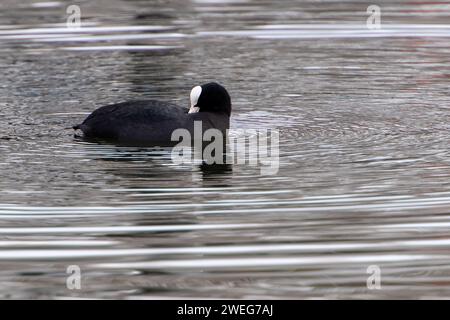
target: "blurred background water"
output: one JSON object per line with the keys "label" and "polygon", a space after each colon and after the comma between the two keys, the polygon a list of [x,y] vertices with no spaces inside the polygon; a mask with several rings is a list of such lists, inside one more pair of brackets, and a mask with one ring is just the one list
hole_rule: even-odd
{"label": "blurred background water", "polygon": [[[366,29],[368,1],[173,0],[169,1],[117,0],[73,1],[1,1],[0,10],[0,298],[450,298],[450,152],[449,147],[450,5],[444,1],[380,1],[382,29]],[[220,167],[172,164],[168,150],[123,148],[74,141],[71,127],[100,105],[132,99],[155,98],[187,105],[190,88],[213,79],[227,86],[233,101],[232,129],[259,128],[280,130],[280,170],[275,176],[261,176],[259,168],[243,164]],[[82,290],[68,290],[66,284],[68,265],[79,265],[82,273]],[[72,4],[81,6],[82,28],[66,29],[66,7]],[[367,268],[372,265],[381,267],[381,290],[371,290],[366,287]]]}

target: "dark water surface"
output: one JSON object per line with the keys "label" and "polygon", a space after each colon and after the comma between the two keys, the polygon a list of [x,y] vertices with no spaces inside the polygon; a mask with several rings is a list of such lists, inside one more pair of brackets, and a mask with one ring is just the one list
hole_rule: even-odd
{"label": "dark water surface", "polygon": [[[137,1],[104,0],[71,2],[5,1],[0,6],[0,298],[166,298],[177,297],[212,298],[450,298],[450,107],[449,89],[450,67],[450,8],[447,2],[379,1],[382,11],[382,30],[368,30],[365,25],[367,1],[275,1],[255,0]],[[232,128],[268,128],[280,130],[280,171],[274,176],[261,176],[259,168],[241,164],[224,167],[175,165],[167,150],[123,148],[74,141],[71,127],[97,106],[136,98],[156,98],[188,105],[189,90],[197,84],[212,80],[220,81],[229,89],[234,105]],[[77,264],[82,270],[82,291],[66,289],[66,267]],[[81,5],[82,29],[66,29],[66,7],[70,4]],[[381,290],[368,290],[366,269],[373,264],[381,268]]]}

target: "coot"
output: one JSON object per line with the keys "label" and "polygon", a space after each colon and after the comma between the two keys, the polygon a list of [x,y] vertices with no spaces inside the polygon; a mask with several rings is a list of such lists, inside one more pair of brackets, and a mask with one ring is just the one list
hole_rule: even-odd
{"label": "coot", "polygon": [[219,129],[224,135],[229,127],[229,122],[231,111],[231,99],[226,89],[218,83],[212,82],[192,88],[190,96],[190,109],[179,106],[172,103],[153,100],[132,101],[109,105],[101,107],[93,112],[80,124],[72,127],[76,130],[82,130],[84,140],[89,140],[113,142],[125,145],[169,146],[174,145],[179,141],[172,141],[172,132],[177,129],[186,129],[193,134],[194,126],[194,121],[201,121],[203,132],[209,128]]}

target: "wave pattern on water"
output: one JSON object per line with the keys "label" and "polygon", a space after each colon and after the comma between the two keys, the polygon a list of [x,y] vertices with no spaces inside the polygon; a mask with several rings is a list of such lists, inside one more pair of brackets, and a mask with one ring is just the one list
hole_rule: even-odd
{"label": "wave pattern on water", "polygon": [[[448,75],[450,46],[447,3],[438,2],[381,1],[382,29],[365,29],[367,3],[342,1],[287,1],[277,2],[237,0],[143,1],[98,0],[82,3],[82,29],[66,28],[63,16],[69,1],[5,1],[0,4],[0,97],[0,298],[237,298],[449,298],[450,260],[450,176]],[[232,135],[239,136],[242,128],[278,129],[280,133],[280,171],[274,176],[261,176],[259,168],[244,164],[217,166],[172,163],[169,148],[130,148],[75,141],[71,127],[100,105],[134,99],[160,99],[188,106],[190,88],[211,79],[224,83],[233,97]],[[75,293],[65,288],[67,265],[80,265],[83,277],[83,290]],[[382,290],[367,290],[367,267],[377,264],[382,270]]]}

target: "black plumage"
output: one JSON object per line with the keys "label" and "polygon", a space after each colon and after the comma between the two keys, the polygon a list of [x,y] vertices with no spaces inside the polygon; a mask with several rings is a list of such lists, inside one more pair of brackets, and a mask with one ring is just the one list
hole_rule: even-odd
{"label": "black plumage", "polygon": [[130,145],[155,145],[164,146],[177,144],[171,139],[173,131],[180,128],[186,129],[193,134],[194,121],[201,121],[203,131],[212,128],[218,129],[224,133],[229,127],[229,119],[231,111],[231,101],[227,91],[220,85],[216,83],[209,83],[201,86],[202,91],[198,101],[199,112],[193,113],[188,113],[188,109],[171,103],[154,100],[132,101],[109,105],[101,107],[93,112],[80,124],[72,127],[76,130],[82,130],[84,138],[88,140],[107,141]]}

